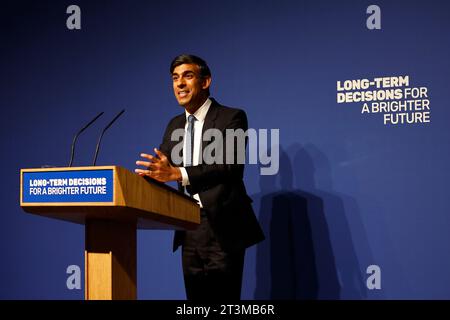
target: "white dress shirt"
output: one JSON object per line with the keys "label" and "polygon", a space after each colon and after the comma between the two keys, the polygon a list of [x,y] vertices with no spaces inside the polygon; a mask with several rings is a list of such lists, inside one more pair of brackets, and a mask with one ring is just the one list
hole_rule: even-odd
{"label": "white dress shirt", "polygon": [[[208,98],[204,103],[193,115],[195,116],[196,120],[194,123],[194,128],[193,151],[193,160],[192,165],[194,166],[198,165],[200,160],[201,152],[202,131],[205,118],[211,104],[211,100]],[[185,186],[190,184],[188,175],[186,170],[184,167],[180,167],[182,178],[182,185]],[[185,131],[185,137],[187,133],[189,112],[185,111],[186,118]],[[202,204],[200,198],[198,194],[194,194],[193,198],[197,200],[202,209]],[[186,163],[186,152],[183,152],[183,162]],[[184,139],[183,150],[186,150],[186,139]]]}

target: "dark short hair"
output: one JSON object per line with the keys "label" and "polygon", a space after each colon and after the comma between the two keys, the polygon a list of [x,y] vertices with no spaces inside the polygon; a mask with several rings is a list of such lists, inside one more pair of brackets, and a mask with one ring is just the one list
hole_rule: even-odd
{"label": "dark short hair", "polygon": [[170,66],[170,74],[172,74],[175,68],[183,64],[194,64],[200,67],[200,76],[204,78],[207,77],[211,77],[211,73],[209,68],[206,62],[201,58],[197,56],[188,54],[183,54],[174,58]]}

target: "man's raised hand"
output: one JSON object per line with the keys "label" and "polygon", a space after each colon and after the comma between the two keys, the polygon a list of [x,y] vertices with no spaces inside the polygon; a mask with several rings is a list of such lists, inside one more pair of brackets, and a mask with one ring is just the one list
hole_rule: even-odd
{"label": "man's raised hand", "polygon": [[146,169],[135,169],[135,172],[142,176],[147,176],[161,182],[176,181],[181,181],[182,178],[180,169],[171,165],[167,157],[162,152],[155,148],[154,149],[156,156],[144,153],[139,154],[141,157],[146,159],[148,161],[136,161],[136,165],[142,166]]}

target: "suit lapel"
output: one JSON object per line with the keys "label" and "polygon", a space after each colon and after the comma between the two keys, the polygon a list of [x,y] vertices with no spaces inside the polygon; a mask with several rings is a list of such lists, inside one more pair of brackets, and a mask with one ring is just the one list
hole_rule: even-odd
{"label": "suit lapel", "polygon": [[[172,133],[172,132],[178,129],[182,129],[184,130],[186,120],[185,115],[184,113],[180,115],[174,120],[170,129],[171,135]],[[181,144],[183,140],[181,138],[181,141],[173,141],[169,140],[169,146],[170,154],[172,151],[172,150],[175,146],[176,145],[181,142]],[[183,157],[183,150],[181,150],[181,154]],[[171,153],[169,156],[171,160]],[[168,137],[169,139],[171,138],[169,137]]]}
{"label": "suit lapel", "polygon": [[180,129],[180,128],[184,129],[186,121],[185,113],[184,113],[180,115],[174,120],[173,126],[172,130]]}
{"label": "suit lapel", "polygon": [[208,111],[206,115],[202,130],[201,148],[201,152],[203,152],[204,147],[205,147],[210,143],[213,141],[203,141],[204,133],[209,129],[215,128],[215,124],[217,116],[218,110],[218,103],[212,98],[210,98],[212,102]]}

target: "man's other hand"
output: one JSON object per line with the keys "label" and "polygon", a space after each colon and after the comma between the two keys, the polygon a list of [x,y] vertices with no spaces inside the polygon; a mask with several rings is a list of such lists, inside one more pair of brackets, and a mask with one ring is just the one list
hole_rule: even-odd
{"label": "man's other hand", "polygon": [[167,157],[162,152],[155,148],[154,149],[156,156],[149,155],[151,154],[142,153],[139,155],[149,161],[136,161],[136,165],[142,166],[146,169],[135,169],[135,172],[142,176],[147,176],[161,182],[176,181],[181,181],[182,177],[180,169],[171,165]]}

